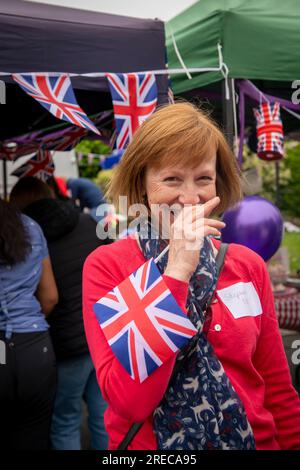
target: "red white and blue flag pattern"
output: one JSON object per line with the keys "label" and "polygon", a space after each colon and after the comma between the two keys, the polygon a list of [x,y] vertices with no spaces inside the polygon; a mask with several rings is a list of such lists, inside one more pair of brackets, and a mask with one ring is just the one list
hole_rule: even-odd
{"label": "red white and blue flag pattern", "polygon": [[133,135],[142,122],[146,120],[155,110],[157,103],[157,86],[154,74],[148,73],[141,74],[139,73],[131,73],[127,74],[106,74],[108,81],[113,103],[116,125],[117,138],[116,139],[116,149],[124,149],[132,139]]}
{"label": "red white and blue flag pattern", "polygon": [[86,129],[75,126],[71,126],[63,131],[57,132],[57,134],[52,134],[43,138],[43,145],[45,145],[47,149],[51,150],[60,151],[69,151],[73,149],[88,132]]}
{"label": "red white and blue flag pattern", "polygon": [[[36,152],[38,147],[39,147],[31,136],[37,133],[32,133],[21,137],[17,137],[0,143],[0,159],[13,161],[22,156],[25,156]],[[21,138],[22,142],[20,143]]]}
{"label": "red white and blue flag pattern", "polygon": [[51,153],[52,152],[41,147],[38,151],[38,153],[31,158],[24,164],[22,165],[11,174],[20,178],[32,176],[40,179],[45,182],[53,175],[55,168]]}
{"label": "red white and blue flag pattern", "polygon": [[278,102],[273,103],[265,102],[260,105],[258,109],[254,109],[254,114],[256,118],[257,130],[257,137],[258,141],[257,146],[257,155],[264,160],[280,160],[284,155],[284,151],[283,144],[284,140],[283,133],[283,127],[280,115],[280,106]]}
{"label": "red white and blue flag pattern", "polygon": [[152,373],[187,343],[189,339],[196,334],[197,330],[179,306],[167,286],[152,257],[117,286],[94,304],[94,311],[104,334],[115,355],[124,367],[133,380],[143,382]]}
{"label": "red white and blue flag pattern", "polygon": [[44,75],[26,74],[13,74],[12,77],[27,94],[38,101],[40,104],[56,117],[76,125],[92,131],[97,134],[100,134],[98,130],[82,109],[78,104],[75,97],[70,78],[67,74],[63,74],[51,76],[43,74]]}
{"label": "red white and blue flag pattern", "polygon": [[[0,160],[2,159],[14,161],[20,157],[35,153],[42,146],[48,150],[65,151],[71,151],[80,141],[80,140],[89,134],[89,130],[88,129],[72,125],[60,130],[52,132],[42,130],[31,132],[27,134],[15,137],[0,143]],[[94,124],[98,129],[110,122],[112,113],[111,111],[106,111],[98,114],[93,120]],[[106,129],[104,127],[101,137],[105,136]]]}

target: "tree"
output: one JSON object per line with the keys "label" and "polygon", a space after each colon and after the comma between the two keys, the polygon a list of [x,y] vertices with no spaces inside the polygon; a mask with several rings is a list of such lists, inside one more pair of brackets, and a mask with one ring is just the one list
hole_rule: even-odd
{"label": "tree", "polygon": [[285,183],[284,187],[282,189],[282,193],[283,209],[290,213],[291,215],[300,216],[300,144],[295,145],[296,144],[287,146],[287,155],[283,162],[284,168],[289,171],[289,177]]}
{"label": "tree", "polygon": [[106,155],[111,153],[111,148],[99,140],[90,140],[84,139],[75,147],[75,151],[84,154],[78,166],[79,168],[79,176],[88,178],[92,179],[96,178],[100,169],[99,162],[99,157],[95,156],[91,163],[88,158],[88,154],[102,155]]}

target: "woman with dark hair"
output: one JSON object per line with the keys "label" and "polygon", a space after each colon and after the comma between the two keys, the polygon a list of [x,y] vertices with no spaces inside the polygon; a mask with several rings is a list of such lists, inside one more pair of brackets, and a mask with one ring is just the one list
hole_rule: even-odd
{"label": "woman with dark hair", "polygon": [[57,290],[49,257],[46,241],[38,224],[28,217],[22,214],[12,205],[0,199],[0,341],[5,353],[0,366],[0,414],[1,418],[0,435],[0,447],[5,449],[32,450],[43,450],[48,448],[50,423],[56,387],[56,371],[55,358],[45,316],[51,312],[58,300]]}
{"label": "woman with dark hair", "polygon": [[55,198],[55,193],[54,189],[39,179],[31,176],[28,177],[20,178],[16,184],[14,185],[10,194],[10,202],[13,204],[21,211],[30,204],[35,201],[39,199],[46,198]]}
{"label": "woman with dark hair", "polygon": [[[59,294],[59,301],[47,319],[50,326],[50,332],[56,357],[58,381],[51,430],[51,439],[52,447],[56,450],[79,450],[81,446],[80,432],[82,403],[82,398],[86,402],[88,410],[88,425],[90,432],[91,447],[96,450],[102,450],[107,448],[107,436],[103,424],[103,415],[106,408],[106,403],[103,399],[98,386],[92,361],[90,357],[85,337],[82,314],[82,270],[85,259],[95,248],[104,243],[96,237],[96,223],[88,214],[80,213],[71,200],[63,200],[47,197],[48,188],[46,183],[39,181],[29,182],[20,180],[12,190],[11,198],[14,203],[20,203],[24,213],[36,221],[42,229],[47,241],[55,278]],[[30,203],[24,207],[23,202],[30,199]]]}

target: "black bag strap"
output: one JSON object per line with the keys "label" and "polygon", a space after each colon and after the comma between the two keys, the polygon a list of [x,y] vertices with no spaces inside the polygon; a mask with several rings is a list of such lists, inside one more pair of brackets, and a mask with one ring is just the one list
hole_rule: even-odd
{"label": "black bag strap", "polygon": [[[133,439],[144,423],[144,422],[137,422],[132,425],[124,438],[116,450],[127,450],[128,445],[130,444]],[[226,253],[228,249],[228,244],[222,243],[220,246],[216,259],[217,269],[217,281],[224,265],[225,257]],[[176,362],[170,378],[169,385],[173,379],[178,373],[182,367],[184,363],[184,359],[179,362]],[[207,303],[206,309],[210,306],[214,295],[214,291]]]}
{"label": "black bag strap", "polygon": [[[225,260],[225,256],[228,249],[228,244],[226,243],[222,243],[220,246],[216,259],[217,269],[217,282],[218,280],[224,265]],[[206,308],[207,309],[211,304],[215,292],[213,292],[207,303]]]}

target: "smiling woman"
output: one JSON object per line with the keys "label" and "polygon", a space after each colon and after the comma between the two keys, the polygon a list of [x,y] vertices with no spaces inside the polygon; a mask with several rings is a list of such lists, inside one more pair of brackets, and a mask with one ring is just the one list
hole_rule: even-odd
{"label": "smiling woman", "polygon": [[238,170],[233,153],[230,149],[223,134],[207,116],[188,103],[182,102],[175,105],[162,107],[147,121],[147,125],[141,126],[137,131],[133,140],[128,147],[115,171],[107,196],[111,199],[115,206],[119,207],[119,195],[128,196],[128,206],[145,201],[146,172],[148,172],[148,179],[155,174],[157,179],[159,172],[160,178],[167,179],[169,187],[177,182],[188,167],[191,175],[203,186],[202,196],[206,201],[213,192],[205,190],[205,186],[211,179],[210,190],[215,184],[215,190],[220,198],[218,213],[222,212],[241,198],[241,191]]}
{"label": "smiling woman", "polygon": [[[240,449],[300,449],[300,401],[293,387],[278,327],[269,277],[264,261],[250,249],[236,244],[225,246],[213,237],[219,236],[224,224],[211,216],[218,214],[237,202],[241,196],[239,176],[234,157],[222,133],[208,117],[189,103],[179,103],[161,108],[142,124],[134,136],[114,174],[109,190],[109,196],[117,206],[120,195],[128,197],[128,207],[133,204],[146,204],[147,208],[135,234],[94,251],[87,259],[83,273],[83,309],[86,334],[100,387],[108,406],[104,422],[110,438],[109,448],[183,450]],[[167,207],[171,216],[170,232],[165,237],[161,230],[164,217],[156,210],[157,205]],[[158,268],[159,278],[150,268],[153,258]],[[186,327],[184,347],[178,329]]]}

